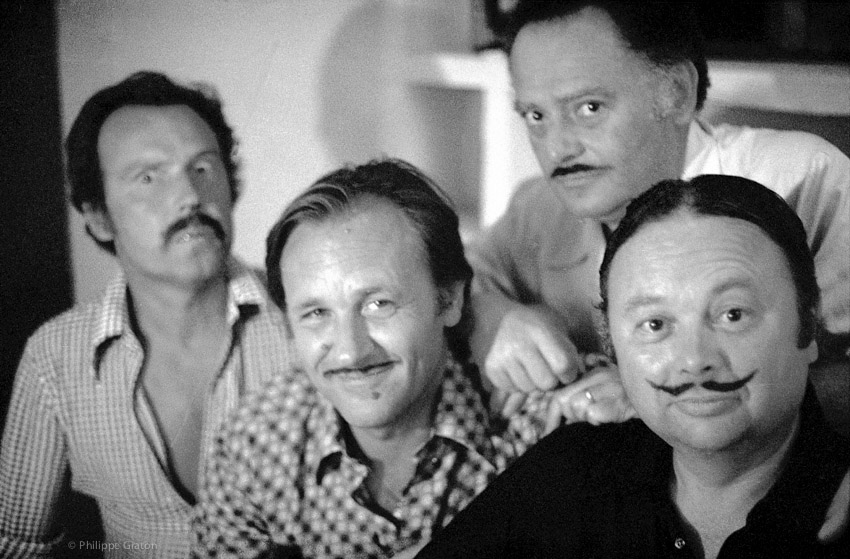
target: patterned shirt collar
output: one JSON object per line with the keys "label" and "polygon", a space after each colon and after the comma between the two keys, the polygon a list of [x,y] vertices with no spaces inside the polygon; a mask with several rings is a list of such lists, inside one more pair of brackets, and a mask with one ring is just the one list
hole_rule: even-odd
{"label": "patterned shirt collar", "polygon": [[[119,270],[119,273],[106,289],[99,308],[99,315],[96,320],[91,345],[91,356],[92,368],[95,378],[99,378],[100,359],[108,344],[130,331],[130,318],[127,293],[128,286],[124,272]],[[228,323],[232,326],[239,319],[248,317],[269,304],[273,304],[265,295],[265,288],[259,278],[245,265],[232,256],[227,263],[227,274],[229,278],[229,291],[227,307]]]}
{"label": "patterned shirt collar", "polygon": [[[437,404],[430,440],[422,449],[438,449],[440,444],[433,444],[435,438],[447,439],[465,447],[470,451],[481,455],[495,467],[495,450],[488,435],[489,427],[489,415],[484,405],[481,391],[477,389],[473,380],[478,375],[471,365],[466,367],[450,358],[446,365],[440,389],[440,398]],[[337,413],[330,401],[318,394],[315,435],[321,459],[318,474],[320,479],[329,468],[340,463],[337,454],[352,455],[347,450],[343,435],[341,416]],[[420,459],[425,458],[420,451]]]}

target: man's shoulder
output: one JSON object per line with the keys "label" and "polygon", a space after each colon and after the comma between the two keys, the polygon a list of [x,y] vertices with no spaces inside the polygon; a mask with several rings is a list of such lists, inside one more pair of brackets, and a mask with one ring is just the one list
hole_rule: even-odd
{"label": "man's shoulder", "polygon": [[816,134],[803,131],[760,128],[720,123],[711,127],[712,138],[721,152],[747,162],[752,165],[767,164],[785,166],[793,166],[817,156],[827,157],[836,161],[846,161],[848,157],[833,144]]}
{"label": "man's shoulder", "polygon": [[100,323],[103,311],[103,301],[92,301],[77,304],[45,321],[33,332],[28,341],[28,346],[35,346],[51,348],[62,353],[68,353],[81,344],[89,344]]}
{"label": "man's shoulder", "polygon": [[[528,451],[517,463],[519,467],[538,471],[539,475],[553,480],[574,479],[578,483],[596,483],[600,488],[611,480],[633,476],[638,469],[643,469],[647,460],[655,462],[664,451],[665,445],[639,419],[625,422],[595,426],[585,423],[578,423],[562,426],[544,438]],[[640,463],[635,460],[636,456],[641,458]]]}
{"label": "man's shoulder", "polygon": [[520,211],[532,214],[538,214],[542,212],[546,214],[561,213],[565,211],[564,204],[546,178],[542,176],[534,176],[526,179],[518,184],[511,198],[509,211]]}
{"label": "man's shoulder", "polygon": [[577,234],[583,226],[583,221],[569,212],[553,188],[544,177],[538,176],[526,180],[519,184],[512,195],[505,213],[500,221],[510,226],[511,234],[523,239],[518,245],[528,248],[528,243],[545,239],[557,232],[558,242]]}
{"label": "man's shoulder", "polygon": [[320,399],[315,389],[303,375],[292,373],[275,376],[254,390],[247,392],[225,426],[228,437],[248,437],[284,435],[286,440],[293,444],[310,438],[310,422],[320,409]]}

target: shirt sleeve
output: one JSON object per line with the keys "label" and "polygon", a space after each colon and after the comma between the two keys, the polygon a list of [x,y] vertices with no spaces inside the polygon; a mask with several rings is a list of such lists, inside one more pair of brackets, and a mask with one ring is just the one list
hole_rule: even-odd
{"label": "shirt sleeve", "polygon": [[61,552],[64,538],[59,519],[60,504],[70,493],[68,456],[58,411],[56,386],[50,379],[55,378],[54,364],[42,340],[36,335],[28,343],[18,369],[0,449],[0,556],[8,558],[31,557],[51,557]]}
{"label": "shirt sleeve", "polygon": [[511,300],[525,304],[534,304],[540,302],[539,279],[534,276],[538,267],[536,262],[537,244],[533,238],[533,224],[529,219],[529,214],[535,211],[530,205],[534,202],[533,190],[540,186],[536,182],[542,179],[534,179],[519,186],[506,211],[497,221],[483,232],[469,247],[468,256],[475,273],[473,283],[473,289],[478,292],[499,294]]}
{"label": "shirt sleeve", "polygon": [[812,157],[803,183],[794,195],[788,199],[806,227],[810,245],[814,254],[817,278],[821,291],[821,312],[825,328],[833,334],[847,334],[850,330],[850,159],[836,148],[818,152]]}
{"label": "shirt sleeve", "polygon": [[224,424],[214,442],[214,447],[207,460],[203,482],[193,520],[195,540],[192,552],[193,557],[241,558],[262,557],[274,547],[261,514],[252,499],[256,492],[251,482],[257,477],[251,472],[250,437],[238,428],[242,423],[237,420]]}

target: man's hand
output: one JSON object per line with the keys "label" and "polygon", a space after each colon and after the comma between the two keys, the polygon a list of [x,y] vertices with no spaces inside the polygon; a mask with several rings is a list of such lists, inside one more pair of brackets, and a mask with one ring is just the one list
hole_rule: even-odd
{"label": "man's hand", "polygon": [[582,369],[582,363],[574,345],[544,313],[535,308],[518,306],[508,311],[502,319],[484,363],[484,373],[496,388],[508,392],[521,392],[546,391],[554,389],[558,384],[567,384],[574,380]]}
{"label": "man's hand", "polygon": [[636,417],[636,412],[627,398],[615,366],[608,363],[602,363],[591,370],[587,375],[575,382],[556,391],[549,408],[545,432],[548,433],[557,428],[563,417],[568,423],[585,422],[597,425],[604,423],[621,422]]}

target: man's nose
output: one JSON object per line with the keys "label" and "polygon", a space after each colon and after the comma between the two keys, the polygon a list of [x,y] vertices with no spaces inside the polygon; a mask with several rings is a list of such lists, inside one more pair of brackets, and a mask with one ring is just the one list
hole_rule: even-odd
{"label": "man's nose", "polygon": [[550,160],[557,166],[567,166],[573,163],[575,159],[581,155],[584,151],[584,146],[579,136],[573,128],[565,124],[560,124],[552,127],[546,137],[546,149]]}
{"label": "man's nose", "polygon": [[357,367],[365,363],[371,355],[375,345],[365,319],[359,314],[354,314],[347,316],[343,316],[339,318],[331,341],[332,357],[337,367]]}
{"label": "man's nose", "polygon": [[202,202],[203,190],[201,182],[190,170],[185,170],[175,174],[172,180],[172,187],[174,195],[178,202],[178,206],[183,210],[193,209],[199,207]]}
{"label": "man's nose", "polygon": [[711,373],[729,364],[724,352],[718,342],[717,335],[709,327],[701,326],[681,326],[675,334],[675,341],[673,345],[674,361],[677,372],[697,377]]}

